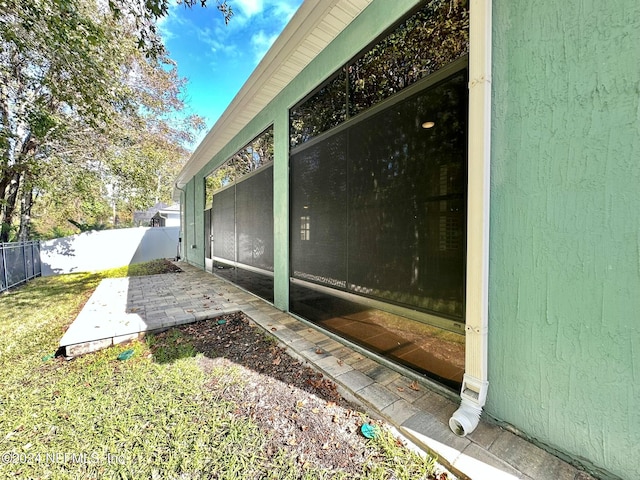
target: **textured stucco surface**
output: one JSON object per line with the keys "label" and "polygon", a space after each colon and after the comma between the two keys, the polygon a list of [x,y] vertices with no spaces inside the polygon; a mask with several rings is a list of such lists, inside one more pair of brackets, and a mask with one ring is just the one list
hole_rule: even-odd
{"label": "textured stucco surface", "polygon": [[488,413],[515,426],[529,436],[623,478],[640,478],[640,296],[640,4],[637,0],[516,2],[499,0],[493,4],[493,112],[492,116],[489,370]]}
{"label": "textured stucco surface", "polygon": [[184,196],[186,204],[185,217],[185,224],[183,227],[183,254],[186,259],[194,265],[204,266],[204,250],[203,246],[204,238],[197,237],[196,233],[198,224],[204,226],[203,206],[204,204],[203,199],[196,201],[195,189],[196,180],[192,179],[184,188]]}
{"label": "textured stucco surface", "polygon": [[274,120],[274,150],[278,152],[287,152],[277,156],[274,165],[274,294],[274,303],[276,307],[284,311],[288,311],[289,301],[289,177],[288,146],[289,142],[288,127],[289,122],[288,111],[283,109]]}

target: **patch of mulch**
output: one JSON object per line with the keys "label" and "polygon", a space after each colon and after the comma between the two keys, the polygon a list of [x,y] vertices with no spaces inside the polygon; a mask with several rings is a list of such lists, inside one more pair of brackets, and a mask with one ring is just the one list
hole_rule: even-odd
{"label": "patch of mulch", "polygon": [[163,263],[162,273],[179,273],[184,271],[177,265],[172,261],[168,259],[159,259],[159,261]]}
{"label": "patch of mulch", "polygon": [[[241,312],[177,327],[196,350],[204,354],[200,361],[201,367],[206,371],[221,367],[229,371],[231,366],[241,370],[242,382],[226,382],[215,377],[210,386],[222,400],[233,402],[236,406],[236,414],[253,419],[269,436],[265,454],[270,458],[282,449],[303,468],[307,466],[352,474],[358,477],[368,461],[375,461],[375,450],[367,445],[368,441],[359,430],[364,423],[378,424],[341,396],[335,384],[317,371],[292,357],[263,330]],[[439,474],[438,479],[447,480],[446,474]]]}

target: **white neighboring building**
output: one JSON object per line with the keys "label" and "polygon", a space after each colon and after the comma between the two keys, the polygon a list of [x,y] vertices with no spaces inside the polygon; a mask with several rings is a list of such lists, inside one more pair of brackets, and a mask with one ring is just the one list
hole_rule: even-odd
{"label": "white neighboring building", "polygon": [[180,204],[178,203],[164,208],[159,208],[157,212],[153,215],[150,221],[150,227],[163,227],[180,226]]}
{"label": "white neighboring building", "polygon": [[180,205],[179,203],[169,206],[163,202],[159,202],[147,210],[134,212],[133,219],[134,226],[150,226],[154,227],[163,226],[180,226]]}

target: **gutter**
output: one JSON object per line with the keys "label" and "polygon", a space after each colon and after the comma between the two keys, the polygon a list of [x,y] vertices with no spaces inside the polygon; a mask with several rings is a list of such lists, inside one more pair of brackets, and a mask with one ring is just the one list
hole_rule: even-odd
{"label": "gutter", "polygon": [[474,431],[478,424],[486,400],[488,388],[488,292],[489,268],[490,182],[491,113],[491,90],[492,0],[470,0],[469,101],[469,139],[467,244],[465,354],[465,369],[461,391],[461,404],[449,421],[450,428],[456,435],[465,436]]}

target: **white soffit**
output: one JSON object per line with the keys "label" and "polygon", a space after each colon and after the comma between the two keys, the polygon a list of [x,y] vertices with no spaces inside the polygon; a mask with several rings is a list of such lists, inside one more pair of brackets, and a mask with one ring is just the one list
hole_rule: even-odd
{"label": "white soffit", "polygon": [[180,189],[274,98],[341,32],[374,0],[305,0],[293,17],[233,100],[193,153],[177,177],[176,184]]}

